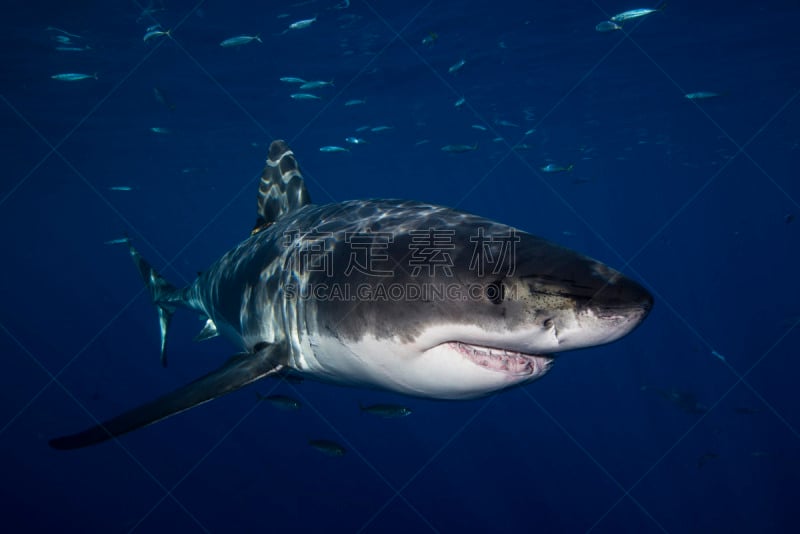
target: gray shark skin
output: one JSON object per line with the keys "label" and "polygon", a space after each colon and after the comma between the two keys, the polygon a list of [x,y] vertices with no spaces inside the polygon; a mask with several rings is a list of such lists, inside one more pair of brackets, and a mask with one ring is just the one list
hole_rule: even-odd
{"label": "gray shark skin", "polygon": [[157,274],[132,246],[129,250],[158,310],[162,335],[162,363],[169,320],[177,308],[187,308],[209,319],[198,340],[221,334],[242,351],[217,370],[166,395],[84,431],[49,441],[55,449],[73,449],[99,443],[181,412],[235,390],[264,377],[287,372],[337,384],[384,389],[420,397],[438,399],[471,399],[536,380],[548,372],[558,353],[605,344],[625,336],[646,318],[654,301],[643,287],[602,263],[532,235],[469,213],[419,202],[390,200],[360,200],[320,206],[311,204],[293,153],[283,141],[274,141],[260,183],[257,221],[251,236],[222,257],[186,288],[175,288]]}

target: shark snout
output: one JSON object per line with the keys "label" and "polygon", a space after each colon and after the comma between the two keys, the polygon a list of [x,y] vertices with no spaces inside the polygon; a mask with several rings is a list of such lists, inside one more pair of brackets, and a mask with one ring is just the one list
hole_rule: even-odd
{"label": "shark snout", "polygon": [[576,337],[581,338],[585,341],[590,340],[605,343],[613,341],[628,334],[640,325],[647,316],[652,308],[654,300],[650,292],[638,283],[619,274],[612,282],[604,283],[588,301],[579,306],[578,317],[579,328]]}
{"label": "shark snout", "polygon": [[557,313],[549,323],[555,347],[548,352],[559,352],[590,347],[615,341],[628,334],[639,326],[649,314],[653,304],[653,296],[633,281],[630,286],[626,281],[623,287],[615,287],[613,298],[603,294],[611,291],[602,291],[589,300],[577,299],[574,309],[567,309]]}
{"label": "shark snout", "polygon": [[654,299],[650,292],[636,282],[630,281],[636,287],[631,290],[631,300],[636,303],[634,304],[644,312],[643,318],[648,315],[654,304]]}
{"label": "shark snout", "polygon": [[616,313],[623,313],[627,311],[643,320],[653,307],[654,299],[648,290],[635,281],[620,275],[614,279],[607,282],[598,289],[588,302],[588,306],[600,311],[605,310]]}

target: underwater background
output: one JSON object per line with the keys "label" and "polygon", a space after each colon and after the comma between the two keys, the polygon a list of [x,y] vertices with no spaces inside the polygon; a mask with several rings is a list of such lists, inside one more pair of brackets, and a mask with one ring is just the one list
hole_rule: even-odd
{"label": "underwater background", "polygon": [[[601,32],[596,25],[628,9],[659,7],[626,0],[560,2],[166,1],[147,4],[134,1],[6,2],[2,24],[0,234],[3,270],[0,279],[0,441],[4,532],[140,532],[796,532],[800,527],[800,404],[797,392],[800,349],[800,204],[800,5],[795,1],[671,1],[662,9]],[[285,138],[295,152],[315,204],[362,198],[407,198],[451,206],[529,231],[601,260],[644,284],[656,296],[653,313],[634,333],[610,345],[562,354],[548,376],[532,384],[473,401],[441,402],[306,381],[298,385],[266,380],[166,421],[93,447],[69,452],[51,450],[48,439],[79,430],[189,382],[223,363],[236,349],[223,339],[192,342],[203,323],[189,313],[177,313],[170,332],[170,366],[160,367],[157,317],[124,245],[104,244],[127,236],[168,280],[183,285],[249,234],[255,217],[255,197],[269,142]],[[400,403],[414,413],[388,420],[360,412],[359,403]],[[259,401],[257,394],[289,394],[303,405],[293,412]],[[326,456],[308,445],[312,439],[331,439],[347,449],[343,456]],[[288,76],[334,83],[312,91],[279,80]],[[220,46],[225,38],[259,36],[240,45]],[[464,145],[462,153],[441,151],[446,145]],[[319,99],[291,98],[304,91]]]}

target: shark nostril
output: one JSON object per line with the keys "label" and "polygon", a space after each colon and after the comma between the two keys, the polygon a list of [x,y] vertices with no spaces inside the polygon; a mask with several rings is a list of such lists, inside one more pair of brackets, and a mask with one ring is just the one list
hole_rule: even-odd
{"label": "shark nostril", "polygon": [[544,328],[546,329],[550,329],[554,327],[554,322],[552,318],[547,318],[543,323]]}
{"label": "shark nostril", "polygon": [[650,293],[646,292],[645,291],[645,295],[642,297],[641,301],[641,305],[648,313],[652,308],[654,303],[654,299],[652,295]]}

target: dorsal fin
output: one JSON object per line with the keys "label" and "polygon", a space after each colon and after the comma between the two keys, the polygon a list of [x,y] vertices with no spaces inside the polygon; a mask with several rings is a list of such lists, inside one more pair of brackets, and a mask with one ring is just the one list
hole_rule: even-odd
{"label": "dorsal fin", "polygon": [[267,227],[280,217],[311,202],[295,157],[285,141],[281,140],[276,140],[271,143],[265,167],[261,177],[258,193],[258,215],[255,225],[251,234],[255,234]]}

